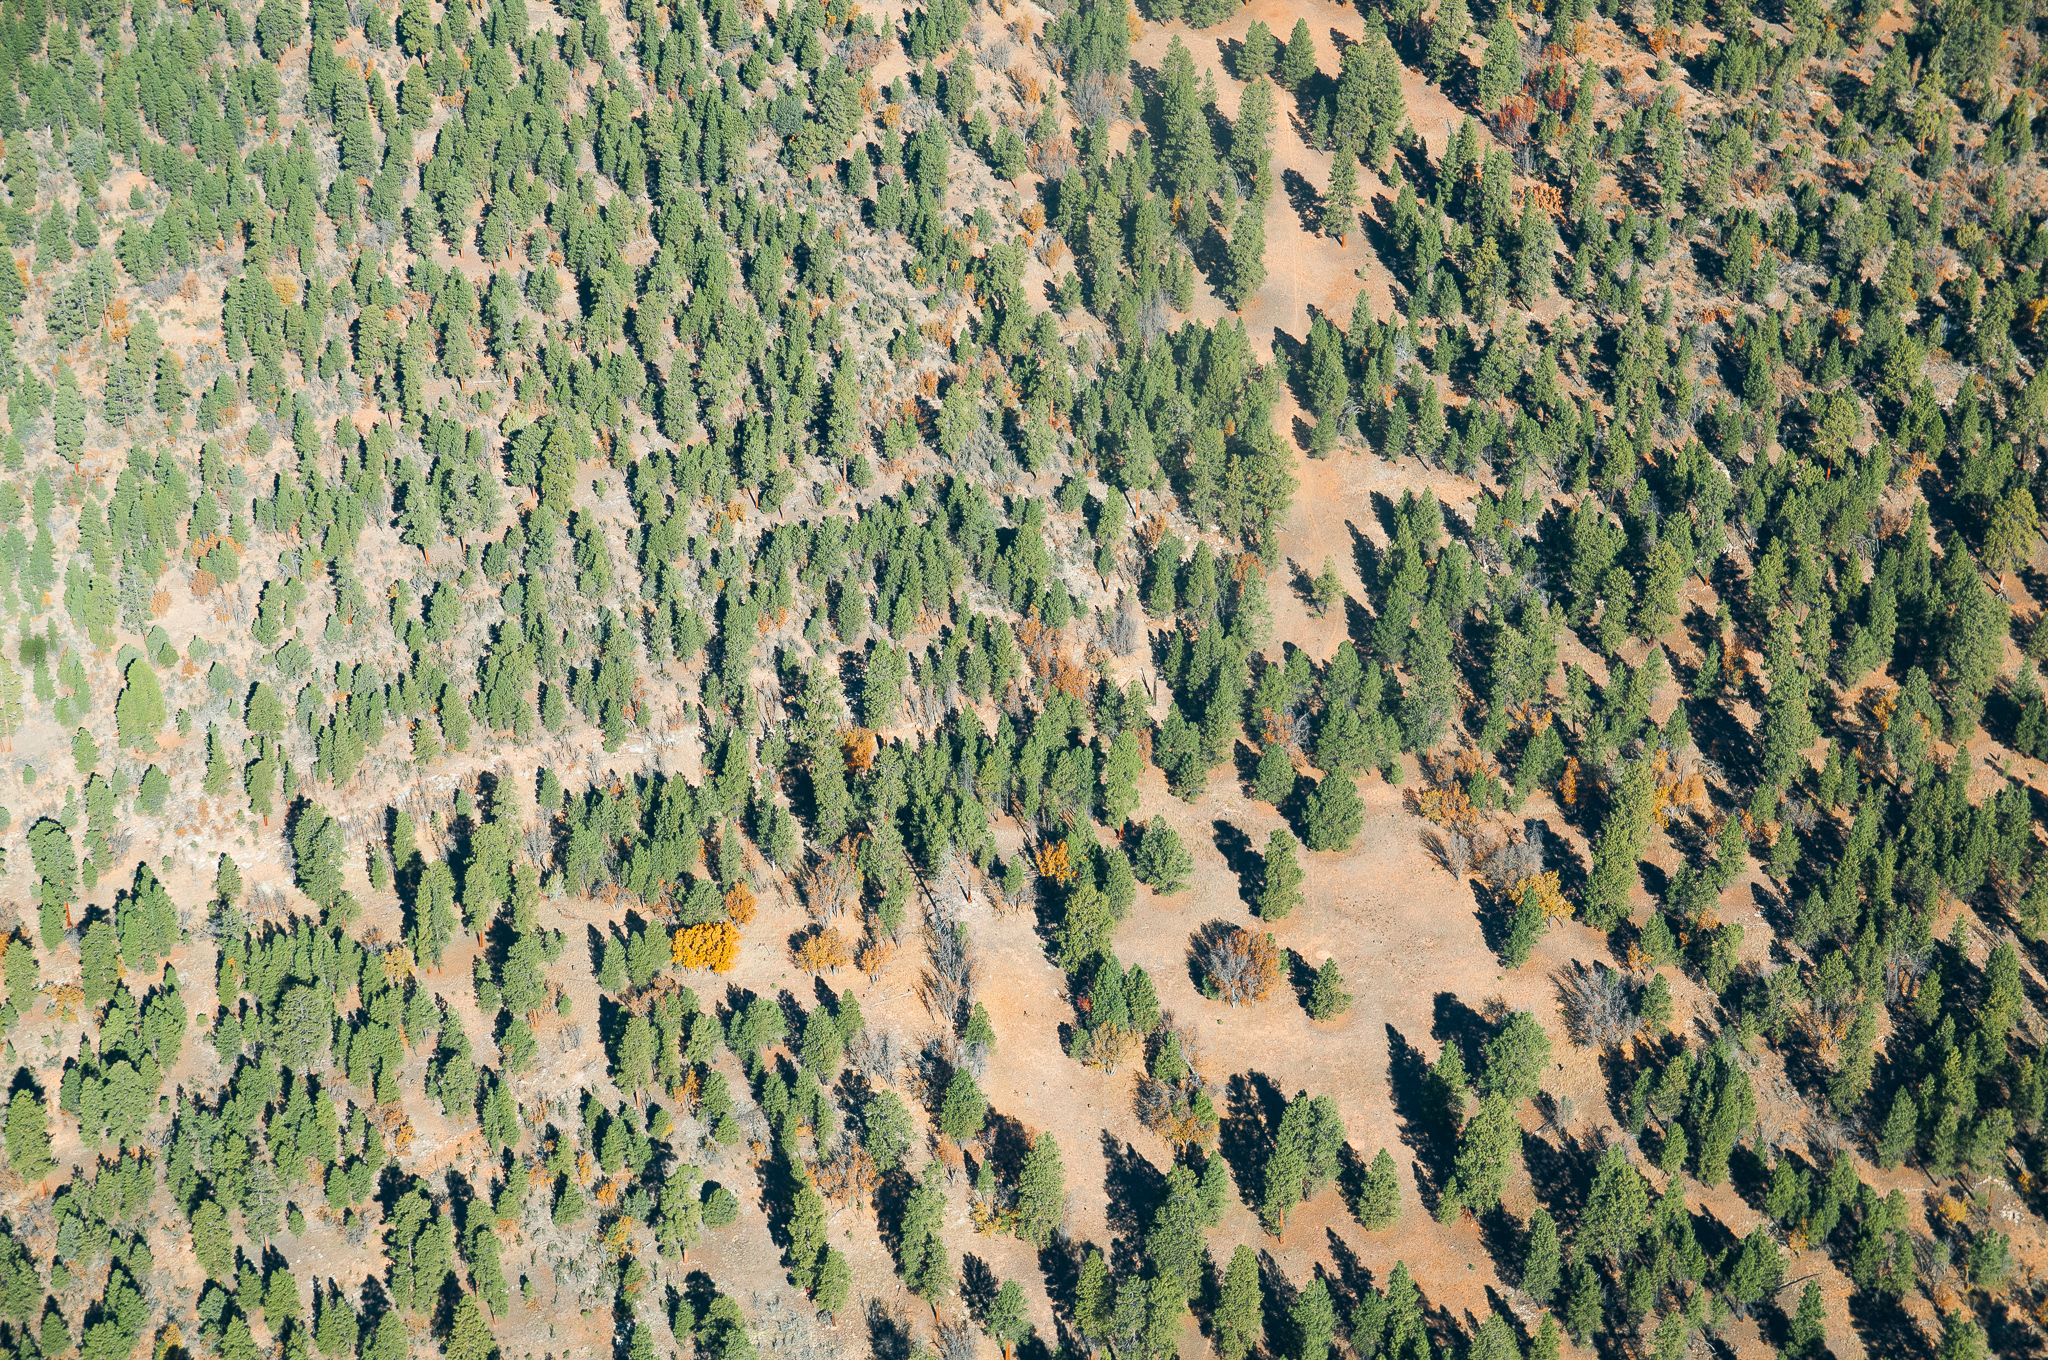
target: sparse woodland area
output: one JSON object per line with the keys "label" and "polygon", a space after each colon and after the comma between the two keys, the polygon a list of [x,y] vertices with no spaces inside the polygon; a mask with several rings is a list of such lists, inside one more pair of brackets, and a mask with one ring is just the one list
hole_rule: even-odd
{"label": "sparse woodland area", "polygon": [[0,747],[2,1360],[581,1360],[1043,1359],[1552,1360],[1560,1355],[2025,1356],[2048,1349],[2048,967],[2048,614],[2044,20],[2030,3],[1467,1],[945,0],[864,12],[846,0],[569,2],[0,0]]}

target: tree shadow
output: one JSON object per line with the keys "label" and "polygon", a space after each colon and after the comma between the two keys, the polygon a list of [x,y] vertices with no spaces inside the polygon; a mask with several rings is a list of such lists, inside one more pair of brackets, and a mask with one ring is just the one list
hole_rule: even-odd
{"label": "tree shadow", "polygon": [[1604,1142],[1581,1139],[1563,1130],[1558,1130],[1556,1141],[1536,1136],[1526,1136],[1523,1141],[1523,1160],[1537,1200],[1556,1217],[1565,1222],[1575,1221],[1589,1191],[1600,1156],[1607,1150]]}
{"label": "tree shadow", "polygon": [[1526,1254],[1526,1236],[1521,1225],[1504,1206],[1497,1206],[1476,1216],[1482,1245],[1493,1261],[1502,1279],[1519,1278],[1519,1265]]}
{"label": "tree shadow", "polygon": [[865,1316],[871,1360],[911,1360],[920,1350],[905,1318],[878,1298],[869,1298]]}
{"label": "tree shadow", "polygon": [[1331,1271],[1324,1277],[1338,1305],[1339,1316],[1350,1316],[1374,1287],[1373,1273],[1360,1260],[1349,1244],[1332,1228],[1325,1228],[1325,1244],[1330,1255]]}
{"label": "tree shadow", "polygon": [[1288,982],[1295,995],[1297,1002],[1305,1012],[1308,1008],[1318,971],[1297,951],[1288,946],[1285,950],[1288,970]]}
{"label": "tree shadow", "polygon": [[1220,946],[1239,929],[1237,925],[1221,918],[1215,918],[1205,923],[1191,935],[1186,958],[1189,980],[1198,992],[1206,996],[1210,995],[1208,980],[1207,960],[1212,950]]}
{"label": "tree shadow", "polygon": [[984,1318],[1000,1287],[996,1274],[987,1262],[973,1253],[962,1253],[960,1279],[960,1299],[971,1317],[977,1320]]}
{"label": "tree shadow", "polygon": [[1166,1176],[1129,1143],[1119,1139],[1105,1128],[1101,1133],[1101,1144],[1105,1160],[1104,1189],[1109,1229],[1120,1236],[1134,1238],[1142,1234],[1166,1194]]}
{"label": "tree shadow", "polygon": [[1285,1107],[1285,1098],[1271,1078],[1255,1070],[1233,1075],[1226,1085],[1225,1115],[1219,1123],[1218,1152],[1225,1160],[1245,1207],[1257,1210],[1256,1196],[1272,1130]]}
{"label": "tree shadow", "polygon": [[1228,869],[1237,877],[1240,899],[1249,907],[1255,902],[1263,873],[1263,856],[1254,848],[1248,835],[1233,823],[1220,818],[1211,821],[1214,842]]}
{"label": "tree shadow", "polygon": [[1468,1006],[1454,992],[1438,991],[1433,998],[1432,1036],[1445,1045],[1455,1044],[1467,1070],[1476,1080],[1482,1073],[1485,1046],[1493,1037],[1495,1027]]}
{"label": "tree shadow", "polygon": [[1262,1326],[1269,1352],[1275,1355],[1296,1355],[1292,1310],[1300,1290],[1288,1277],[1270,1250],[1260,1247],[1258,1252],[1263,1308]]}
{"label": "tree shadow", "polygon": [[1289,168],[1282,171],[1281,184],[1291,210],[1295,213],[1304,232],[1313,233],[1316,229],[1320,213],[1321,195],[1297,169]]}

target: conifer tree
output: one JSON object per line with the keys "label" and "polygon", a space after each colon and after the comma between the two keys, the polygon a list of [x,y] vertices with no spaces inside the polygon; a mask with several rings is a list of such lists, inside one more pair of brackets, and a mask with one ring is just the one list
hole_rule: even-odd
{"label": "conifer tree", "polygon": [[940,1162],[935,1159],[928,1163],[922,1178],[907,1200],[899,1229],[898,1251],[905,1282],[914,1292],[928,1301],[935,1301],[950,1288],[952,1281],[947,1249],[940,1235],[945,1213],[945,1198],[938,1178],[944,1173]]}
{"label": "conifer tree", "polygon": [[1302,901],[1301,887],[1303,873],[1296,854],[1298,843],[1292,834],[1281,827],[1270,833],[1263,855],[1261,883],[1257,904],[1258,914],[1262,920],[1280,920],[1289,915]]}
{"label": "conifer tree", "polygon": [[1334,957],[1324,960],[1312,982],[1306,1004],[1306,1010],[1313,1020],[1324,1021],[1333,1019],[1348,1009],[1352,999],[1351,995],[1343,990],[1343,980]]}
{"label": "conifer tree", "polygon": [[1065,1220],[1064,1172],[1058,1145],[1051,1132],[1038,1134],[1026,1156],[1019,1179],[1016,1225],[1017,1235],[1041,1249],[1049,1242]]}
{"label": "conifer tree", "polygon": [[490,1360],[498,1354],[498,1345],[473,1296],[465,1293],[458,1296],[444,1353],[448,1360]]}
{"label": "conifer tree", "polygon": [[1556,236],[1549,214],[1537,205],[1534,194],[1525,198],[1517,235],[1516,270],[1516,289],[1526,305],[1532,305],[1550,297],[1552,290],[1552,275]]}
{"label": "conifer tree", "polygon": [[1451,1222],[1461,1209],[1485,1212],[1496,1206],[1521,1148],[1521,1131],[1510,1102],[1501,1094],[1487,1094],[1461,1136],[1451,1177],[1442,1194],[1437,1215],[1439,1222]]}
{"label": "conifer tree", "polygon": [[945,1090],[937,1123],[941,1131],[957,1143],[965,1143],[980,1135],[986,1121],[988,1110],[987,1101],[971,1073],[961,1069],[954,1074]]}
{"label": "conifer tree", "polygon": [[1220,1297],[1213,1319],[1218,1351],[1223,1360],[1241,1360],[1257,1347],[1263,1335],[1264,1300],[1257,1257],[1252,1247],[1241,1243],[1235,1248],[1222,1282]]}
{"label": "conifer tree", "polygon": [[1547,1304],[1558,1288],[1561,1276],[1562,1258],[1556,1222],[1548,1211],[1539,1206],[1532,1216],[1529,1227],[1529,1240],[1522,1267],[1521,1288],[1540,1304]]}
{"label": "conifer tree", "polygon": [[1351,230],[1356,227],[1359,204],[1358,195],[1358,163],[1356,155],[1347,148],[1339,147],[1330,181],[1324,193],[1320,216],[1322,233],[1326,236],[1335,235],[1340,244],[1344,244]]}
{"label": "conifer tree", "polygon": [[1317,60],[1312,33],[1305,19],[1297,18],[1288,40],[1278,58],[1276,75],[1280,86],[1296,93],[1317,69]]}
{"label": "conifer tree", "polygon": [[1255,20],[1250,26],[1241,45],[1234,68],[1234,73],[1240,81],[1252,82],[1267,74],[1273,67],[1277,45],[1276,38],[1263,20]]}
{"label": "conifer tree", "polygon": [[1277,808],[1285,804],[1292,795],[1297,781],[1291,753],[1283,743],[1275,741],[1267,743],[1262,752],[1254,776],[1254,795]]}
{"label": "conifer tree", "polygon": [[1013,1347],[1028,1333],[1029,1327],[1025,1296],[1021,1287],[1014,1279],[1005,1279],[983,1317],[983,1331],[1000,1346],[1005,1360],[1009,1360]]}
{"label": "conifer tree", "polygon": [[1368,1168],[1361,1185],[1358,1200],[1358,1215],[1361,1222],[1369,1231],[1379,1231],[1391,1226],[1398,1220],[1401,1210],[1401,1190],[1396,1164],[1386,1148],[1382,1147]]}
{"label": "conifer tree", "polygon": [[1241,312],[1256,296],[1265,279],[1265,256],[1266,244],[1262,199],[1252,198],[1243,203],[1233,227],[1228,247],[1224,299],[1236,311]]}
{"label": "conifer tree", "polygon": [[1487,35],[1485,56],[1478,76],[1478,95],[1481,108],[1490,113],[1519,91],[1523,82],[1523,65],[1521,55],[1521,35],[1514,21],[1512,5],[1502,5],[1497,8]]}
{"label": "conifer tree", "polygon": [[1347,850],[1363,825],[1364,808],[1352,776],[1332,773],[1324,777],[1305,800],[1305,828],[1303,841],[1310,850]]}
{"label": "conifer tree", "polygon": [[1826,1337],[1826,1312],[1824,1295],[1818,1282],[1808,1281],[1803,1288],[1796,1310],[1790,1322],[1787,1343],[1783,1352],[1787,1360],[1813,1360],[1821,1354]]}
{"label": "conifer tree", "polygon": [[1303,1360],[1327,1360],[1336,1330],[1336,1313],[1329,1294],[1328,1285],[1320,1275],[1311,1277],[1299,1292],[1289,1312],[1290,1329],[1294,1335],[1293,1354]]}
{"label": "conifer tree", "polygon": [[1599,1329],[1604,1317],[1604,1296],[1600,1278],[1589,1260],[1581,1256],[1571,1267],[1568,1295],[1565,1307],[1565,1327],[1575,1341],[1582,1344]]}
{"label": "conifer tree", "polygon": [[26,1183],[40,1183],[56,1166],[49,1154],[50,1143],[43,1101],[30,1089],[24,1086],[15,1091],[9,1103],[6,1133],[9,1167]]}
{"label": "conifer tree", "polygon": [[1503,962],[1514,969],[1526,964],[1544,928],[1545,921],[1538,889],[1532,884],[1524,889],[1515,905],[1501,952]]}
{"label": "conifer tree", "polygon": [[819,1311],[829,1319],[836,1319],[838,1313],[845,1305],[850,1294],[851,1278],[850,1262],[844,1252],[835,1246],[827,1249],[819,1264],[814,1284],[813,1297]]}
{"label": "conifer tree", "polygon": [[1578,1244],[1595,1255],[1617,1264],[1630,1254],[1648,1225],[1649,1192],[1641,1175],[1629,1161],[1626,1148],[1618,1144],[1608,1149],[1599,1163],[1579,1227]]}
{"label": "conifer tree", "polygon": [[1582,901],[1587,923],[1597,930],[1613,930],[1631,911],[1631,894],[1639,876],[1637,866],[1648,839],[1655,788],[1654,775],[1647,761],[1629,762],[1614,789],[1611,806],[1593,851],[1593,864]]}
{"label": "conifer tree", "polygon": [[1880,1132],[1877,1145],[1877,1163],[1886,1170],[1895,1169],[1912,1149],[1917,1139],[1920,1116],[1917,1104],[1910,1090],[1903,1083],[1894,1092],[1888,1114]]}
{"label": "conifer tree", "polygon": [[1470,30],[1468,7],[1464,0],[1444,0],[1431,24],[1423,63],[1432,81],[1444,84]]}
{"label": "conifer tree", "polygon": [[125,675],[125,685],[116,702],[116,722],[122,746],[131,750],[152,751],[156,749],[155,735],[167,720],[165,701],[153,667],[147,658],[137,657],[129,662]]}
{"label": "conifer tree", "polygon": [[1269,171],[1272,137],[1276,119],[1272,82],[1262,77],[1253,79],[1241,97],[1236,116],[1231,125],[1230,158],[1233,166],[1250,188],[1250,197],[1257,201],[1265,196],[1264,184]]}

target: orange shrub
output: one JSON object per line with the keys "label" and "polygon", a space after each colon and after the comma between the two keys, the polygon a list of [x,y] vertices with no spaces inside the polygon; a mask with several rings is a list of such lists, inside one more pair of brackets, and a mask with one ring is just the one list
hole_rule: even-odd
{"label": "orange shrub", "polygon": [[672,962],[683,968],[693,970],[708,970],[721,974],[730,971],[736,961],[740,933],[730,921],[694,925],[678,929],[672,937]]}
{"label": "orange shrub", "polygon": [[808,934],[793,952],[793,958],[798,967],[815,974],[837,970],[846,966],[854,959],[847,939],[837,929],[826,927]]}
{"label": "orange shrub", "polygon": [[746,882],[738,881],[725,895],[723,901],[724,908],[731,921],[740,925],[748,924],[754,918],[757,908],[757,897]]}

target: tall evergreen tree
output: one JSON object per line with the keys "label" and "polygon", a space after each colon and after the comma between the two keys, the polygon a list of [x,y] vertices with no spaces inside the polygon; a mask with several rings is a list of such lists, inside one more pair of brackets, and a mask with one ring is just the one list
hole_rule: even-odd
{"label": "tall evergreen tree", "polygon": [[1317,60],[1312,32],[1305,19],[1297,18],[1278,60],[1276,74],[1280,86],[1297,93],[1317,69]]}
{"label": "tall evergreen tree", "polygon": [[1524,76],[1520,33],[1515,23],[1512,5],[1502,5],[1497,8],[1487,34],[1485,55],[1478,77],[1478,95],[1481,108],[1490,113],[1520,91]]}
{"label": "tall evergreen tree", "polygon": [[1254,197],[1243,204],[1233,226],[1227,252],[1226,279],[1222,295],[1232,309],[1241,313],[1256,296],[1265,279],[1265,259],[1266,241],[1263,217],[1264,203]]}
{"label": "tall evergreen tree", "polygon": [[1431,79],[1441,85],[1451,75],[1453,66],[1460,58],[1462,46],[1470,31],[1469,14],[1465,0],[1443,0],[1430,26],[1424,61],[1425,67]]}
{"label": "tall evergreen tree", "polygon": [[1358,207],[1358,163],[1356,155],[1348,149],[1340,147],[1328,186],[1324,192],[1321,210],[1321,229],[1325,237],[1334,234],[1342,245],[1357,224]]}
{"label": "tall evergreen tree", "polygon": [[1223,1360],[1242,1360],[1258,1346],[1263,1336],[1264,1301],[1257,1255],[1249,1245],[1241,1244],[1235,1248],[1222,1282],[1220,1296],[1213,1319],[1218,1351]]}
{"label": "tall evergreen tree", "polygon": [[1064,1222],[1066,1209],[1063,1165],[1058,1144],[1050,1132],[1038,1134],[1027,1153],[1019,1179],[1016,1219],[1016,1234],[1041,1249],[1048,1244]]}

